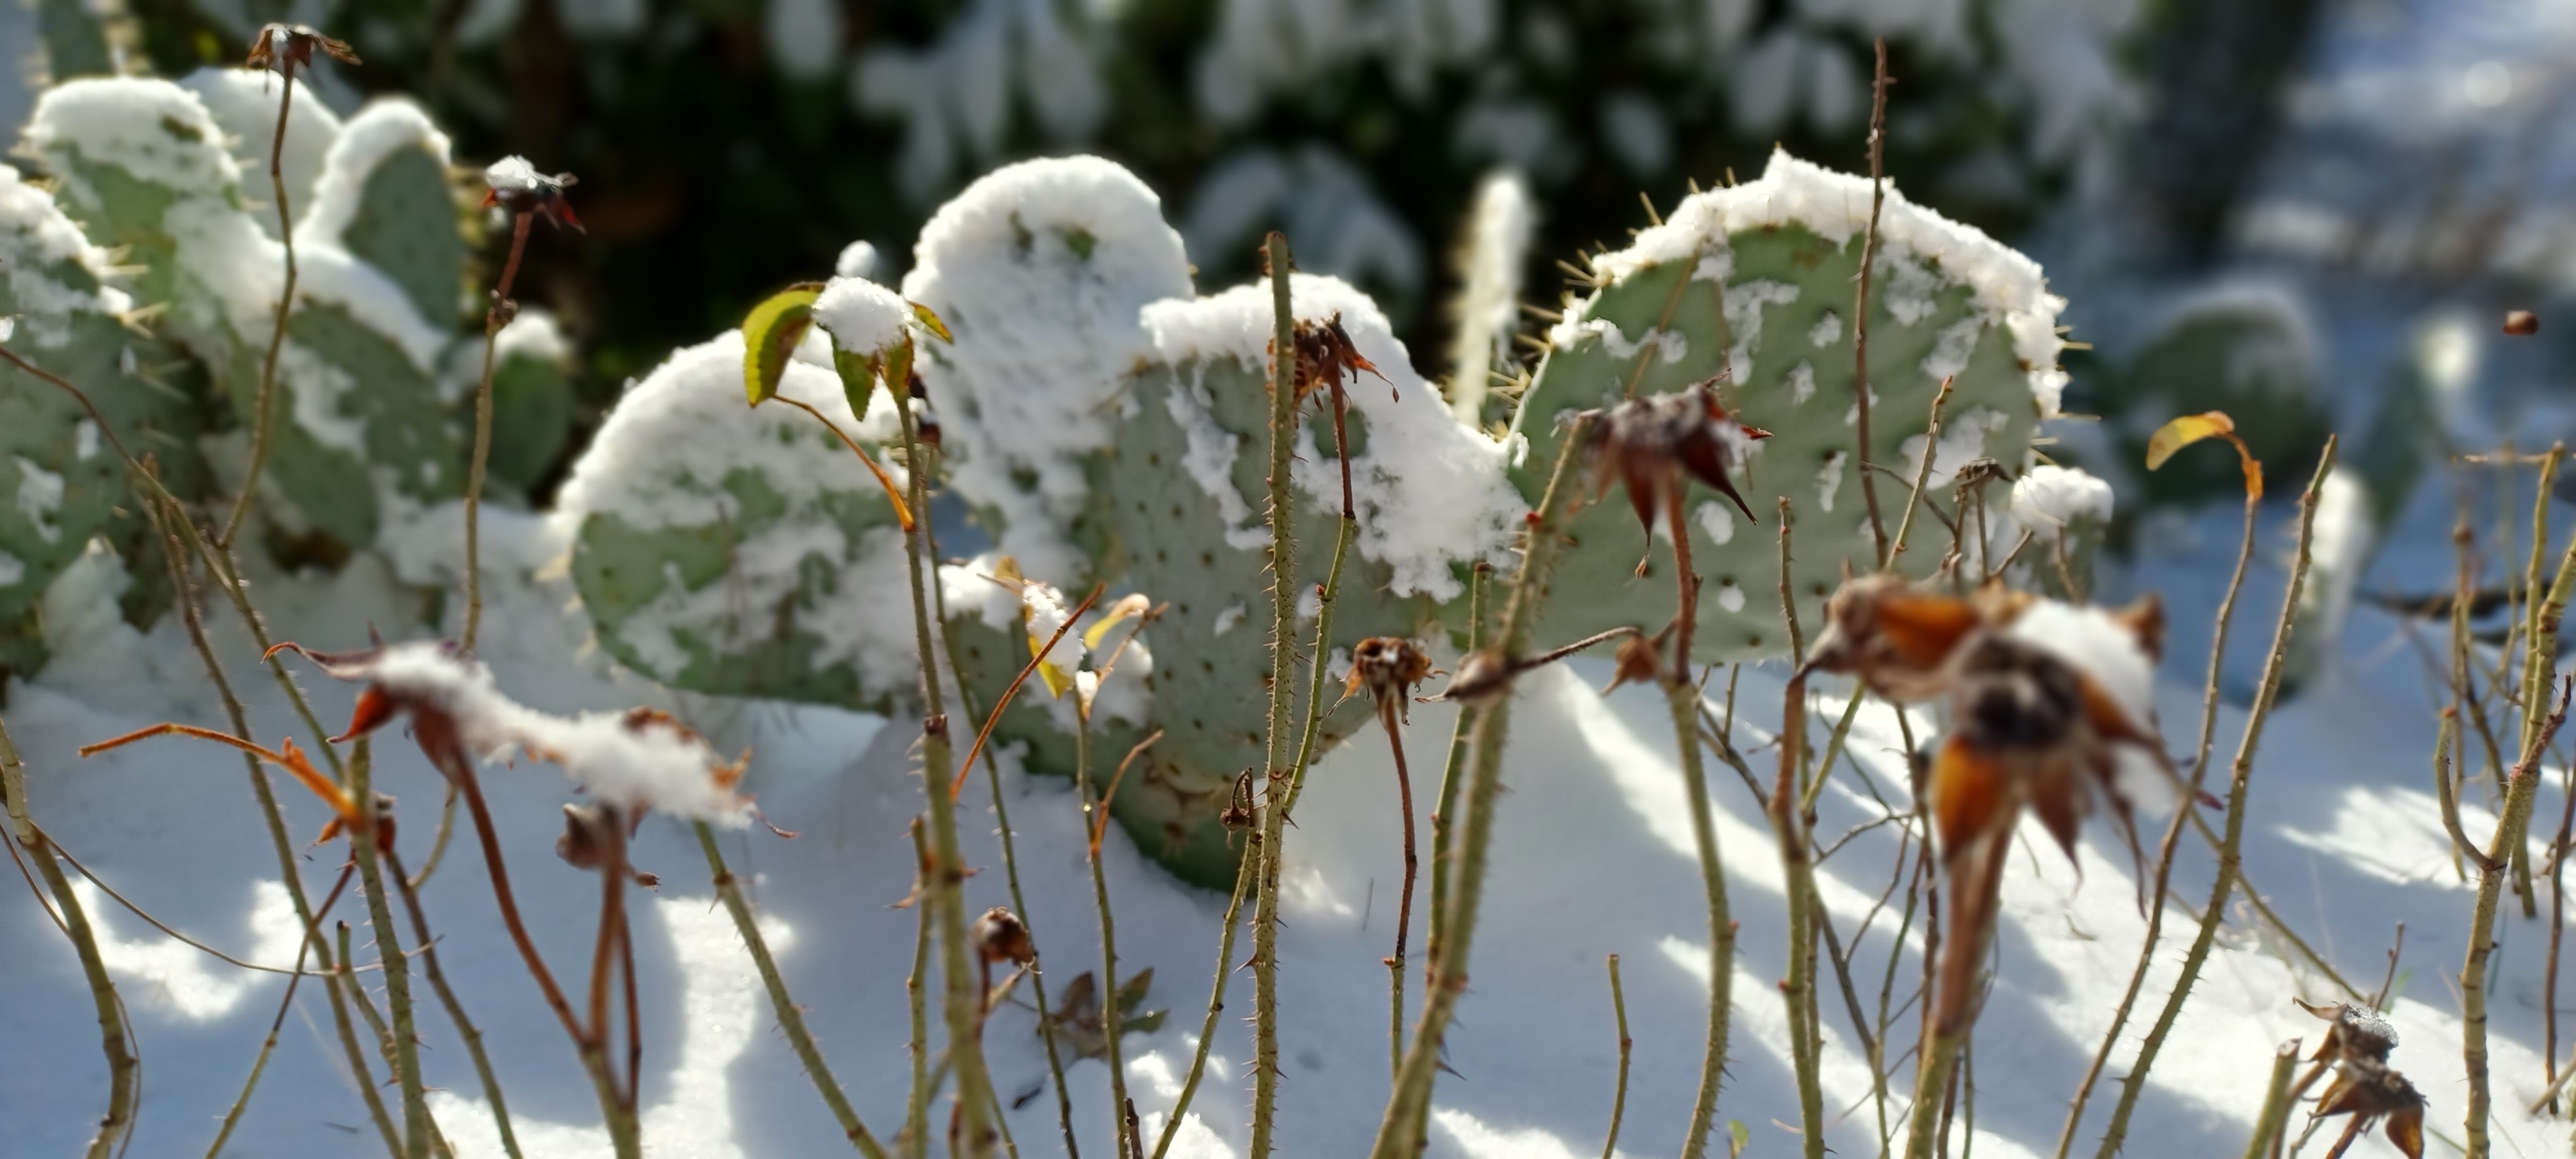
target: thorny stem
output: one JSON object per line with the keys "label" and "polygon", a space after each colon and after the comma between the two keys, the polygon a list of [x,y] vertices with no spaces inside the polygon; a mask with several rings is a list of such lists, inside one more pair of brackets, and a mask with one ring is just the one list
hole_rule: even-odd
{"label": "thorny stem", "polygon": [[12,829],[12,838],[33,857],[59,909],[63,927],[79,958],[93,1001],[110,1078],[108,1108],[85,1152],[86,1159],[106,1159],[132,1127],[139,1083],[139,1057],[129,1047],[124,1011],[99,950],[93,930],[73,888],[54,857],[50,843],[36,831],[26,799],[25,767],[4,726],[0,723],[0,798],[4,798]]}
{"label": "thorny stem", "polygon": [[381,867],[382,850],[377,847],[379,807],[371,786],[372,759],[369,739],[362,737],[354,744],[350,759],[351,792],[360,812],[360,822],[349,835],[376,942],[392,1024],[392,1061],[403,1102],[405,1159],[426,1159],[429,1152],[430,1120],[420,1068],[407,958],[400,943]]}
{"label": "thorny stem", "polygon": [[[2572,544],[2552,584],[2541,588],[2536,566],[2527,598],[2535,600],[2531,608],[2529,642],[2521,701],[2525,709],[2523,739],[2527,745],[2540,726],[2540,706],[2555,670],[2560,625],[2569,597],[2569,583],[2576,575],[2576,544]],[[2537,918],[2536,893],[2532,884],[2527,842],[2518,828],[2508,848],[2513,876],[2512,883],[2525,919]],[[2567,455],[2564,443],[2554,444],[2543,458],[2539,494],[2551,494],[2557,472]],[[2547,536],[2547,501],[2534,505],[2534,558],[2535,566]],[[2540,599],[2543,590],[2548,593],[2545,602]]]}
{"label": "thorny stem", "polygon": [[293,305],[298,274],[289,201],[282,173],[282,155],[296,74],[296,61],[290,56],[280,56],[279,65],[284,78],[273,136],[268,168],[279,222],[279,237],[284,253],[284,284],[275,308],[273,328],[255,395],[250,459],[241,488],[216,540],[217,547],[229,551],[249,507],[269,450],[274,424],[274,387],[276,372]]}
{"label": "thorny stem", "polygon": [[[1428,904],[1425,973],[1426,983],[1433,972],[1442,944],[1449,877],[1447,858],[1451,817],[1456,804],[1460,773],[1466,759],[1472,714],[1462,709],[1453,721],[1453,733],[1431,818],[1433,838],[1430,899]],[[1471,569],[1468,585],[1468,637],[1465,655],[1474,655],[1484,644],[1485,582],[1491,566],[1480,561]]]}
{"label": "thorny stem", "polygon": [[[1467,982],[1467,970],[1500,793],[1503,750],[1508,734],[1510,695],[1506,689],[1476,708],[1465,790],[1468,812],[1458,838],[1452,891],[1422,1015],[1371,1150],[1371,1159],[1411,1159],[1423,1145],[1418,1125],[1427,1114],[1443,1037]],[[1562,441],[1556,466],[1527,530],[1522,558],[1494,647],[1506,658],[1527,649],[1535,627],[1536,608],[1563,547],[1561,526],[1578,501],[1579,488],[1568,481],[1589,424],[1580,419]]]}
{"label": "thorny stem", "polygon": [[2069,1113],[2058,1143],[2055,1159],[2067,1158],[2091,1093],[2133,1009],[2158,946],[2180,834],[2187,818],[2196,808],[2212,755],[2223,660],[2235,608],[2253,553],[2261,494],[2249,491],[2246,498],[2240,551],[2215,618],[2193,769],[2159,846],[2152,893],[2147,908],[2147,929],[2137,962],[2100,1045],[2070,1101]]}
{"label": "thorny stem", "polygon": [[474,433],[464,504],[466,561],[465,565],[468,603],[460,647],[469,655],[475,650],[482,608],[480,576],[479,518],[481,494],[485,483],[491,436],[495,358],[498,334],[517,311],[511,293],[534,217],[533,210],[515,213],[511,245],[486,318],[486,328],[475,405]]}
{"label": "thorny stem", "polygon": [[[1871,466],[1871,402],[1868,384],[1868,355],[1867,322],[1871,272],[1883,199],[1883,150],[1886,96],[1889,83],[1886,47],[1883,38],[1877,41],[1872,110],[1868,141],[1872,192],[1871,211],[1865,233],[1854,306],[1854,329],[1856,444],[1858,474],[1880,565],[1885,567],[1891,555],[1890,543],[1881,519]],[[1934,458],[1932,444],[1926,443],[1925,462]]]}
{"label": "thorny stem", "polygon": [[[2472,916],[2469,947],[2460,982],[2465,1063],[2469,1087],[2466,1129],[2468,1159],[2485,1159],[2489,1153],[2488,1122],[2491,1100],[2486,1039],[2488,1018],[2487,967],[2494,945],[2491,935],[2505,875],[2500,869],[2482,870]],[[2566,714],[2570,691],[2576,691],[2576,677],[2563,685],[2556,704],[2511,771],[2503,811],[2488,856],[2489,864],[2503,866],[2507,844],[2521,841],[2528,826],[2542,770],[2540,762]],[[2549,599],[2555,604],[2564,600],[2564,584],[2555,587]],[[2554,669],[2554,656],[2541,661]]]}
{"label": "thorny stem", "polygon": [[405,902],[423,970],[450,1017],[467,1050],[490,1106],[504,1151],[512,1159],[520,1159],[521,1154],[507,1109],[504,1092],[491,1065],[482,1037],[444,977],[414,879],[406,878],[399,855],[392,849],[385,850],[387,861]]}
{"label": "thorny stem", "polygon": [[2544,985],[2544,1009],[2546,1013],[2546,1037],[2544,1050],[2545,1080],[2553,1085],[2558,1078],[2557,1055],[2558,1030],[2555,1004],[2558,987],[2558,970],[2564,931],[2564,867],[2572,835],[2576,835],[2576,765],[2571,765],[2562,795],[2565,802],[2561,823],[2551,847],[2551,929]]}
{"label": "thorny stem", "polygon": [[[1120,1003],[1117,996],[1119,985],[1114,919],[1104,870],[1095,845],[1086,857],[1094,891],[1101,935],[1102,973],[1100,1008],[1105,1039],[1105,1061],[1109,1070],[1114,1139],[1118,1156],[1128,1156],[1132,1147],[1126,1119],[1120,1111],[1128,1102],[1123,1056]],[[1087,714],[1078,714],[1076,733],[1076,785],[1086,833],[1090,832],[1093,810],[1105,810],[1105,805],[1094,798],[1090,768],[1090,732]]]}
{"label": "thorny stem", "polygon": [[[374,1009],[365,987],[358,982],[351,968],[353,958],[349,923],[340,920],[337,924],[338,959],[335,968],[349,992],[351,1001],[377,1040],[379,1051],[389,1068],[395,1067],[393,1043],[381,1016]],[[399,1155],[402,1143],[369,1078],[365,1097],[389,1148]],[[362,1050],[353,1029],[344,1036],[346,1048],[354,1052]]]}
{"label": "thorny stem", "polygon": [[625,918],[624,896],[628,875],[625,816],[615,807],[601,805],[596,835],[601,841],[602,900],[587,996],[587,1030],[582,1047],[585,1054],[598,1056],[591,1069],[608,1115],[608,1128],[613,1144],[640,1153],[640,1125],[636,1111],[637,1092],[631,1087],[620,1091],[607,1055],[612,1037],[610,997],[614,984],[612,972]]}
{"label": "thorny stem", "polygon": [[[1298,770],[1289,767],[1297,592],[1294,548],[1291,461],[1295,431],[1294,373],[1296,360],[1291,291],[1291,257],[1285,235],[1273,230],[1264,241],[1272,288],[1274,331],[1272,347],[1268,512],[1273,615],[1260,839],[1252,854],[1260,859],[1254,927],[1255,1015],[1255,1070],[1248,1159],[1267,1159],[1272,1151],[1279,1068],[1276,956],[1281,847],[1284,843],[1285,795]],[[1314,661],[1320,670],[1325,658],[1319,654]]]}
{"label": "thorny stem", "polygon": [[806,1073],[848,1139],[867,1159],[885,1159],[885,1150],[863,1124],[837,1083],[806,1025],[801,1008],[794,1002],[737,881],[726,865],[711,827],[701,820],[693,826],[712,874],[714,886],[746,945],[771,1000],[781,1026]]}
{"label": "thorny stem", "polygon": [[[1054,648],[1092,607],[1105,590],[1105,583],[1096,583],[1083,600],[1072,609],[1045,642],[1036,649],[984,718],[984,722],[970,746],[953,782],[948,785],[948,795],[952,802],[961,795],[965,782],[978,755],[984,753],[986,744],[1001,718],[1027,680],[1046,660]],[[959,685],[962,698],[963,683]],[[925,680],[932,675],[925,672]]]}
{"label": "thorny stem", "polygon": [[[940,684],[933,669],[924,671],[923,761],[925,794],[929,802],[929,830],[937,865],[927,897],[939,935],[945,990],[943,1007],[966,1155],[989,1156],[995,1140],[987,1124],[992,1095],[981,1045],[974,1032],[982,1002],[969,957],[961,894],[966,873],[955,816],[952,749]],[[917,656],[932,657],[933,628],[923,569],[936,567],[918,522],[907,534],[908,578],[914,614]],[[890,384],[901,426],[907,463],[925,463],[918,423],[905,388]],[[926,471],[908,471],[915,510],[925,510]]]}
{"label": "thorny stem", "polygon": [[1203,1074],[1218,1023],[1228,982],[1235,969],[1232,957],[1242,905],[1249,885],[1257,870],[1258,857],[1248,850],[1239,860],[1238,875],[1223,922],[1211,995],[1192,1059],[1179,1095],[1158,1136],[1151,1159],[1164,1159],[1187,1113]]}
{"label": "thorny stem", "polygon": [[1618,1036],[1618,1064],[1613,1106],[1602,1159],[1613,1159],[1623,1116],[1632,1049],[1619,970],[1619,955],[1609,953],[1606,960]]}
{"label": "thorny stem", "polygon": [[2295,555],[2275,633],[2233,762],[2223,835],[2208,906],[2168,998],[2122,1085],[2122,1093],[2097,1155],[2099,1159],[2113,1159],[2125,1139],[2129,1118],[2145,1088],[2148,1074],[2208,956],[2240,868],[2240,850],[2255,749],[2280,687],[2299,601],[2310,566],[2313,530],[2320,489],[2336,458],[2337,440],[2329,437],[2311,482],[2301,497]]}
{"label": "thorny stem", "polygon": [[2289,1088],[2300,1052],[2301,1040],[2293,1038],[2278,1048],[2267,1088],[2266,1097],[2251,1140],[2245,1153],[2245,1159],[2265,1159],[2285,1131],[2287,1119],[2293,1104]]}
{"label": "thorny stem", "polygon": [[1708,1136],[1714,1128],[1729,1030],[1735,937],[1707,785],[1705,762],[1697,727],[1701,698],[1688,673],[1696,619],[1699,578],[1693,568],[1689,531],[1681,502],[1666,504],[1675,568],[1677,603],[1673,664],[1663,681],[1689,804],[1708,920],[1710,982],[1700,1078],[1681,1154],[1688,1159],[1705,1154]]}
{"label": "thorny stem", "polygon": [[[206,635],[198,593],[180,550],[179,528],[186,531],[189,545],[225,589],[258,645],[267,648],[266,633],[237,580],[224,571],[218,556],[185,511],[144,465],[134,460],[85,394],[68,382],[26,362],[2,346],[0,357],[48,380],[78,400],[130,468],[143,508],[163,538],[165,563],[171,571],[174,594],[187,634],[224,708],[233,736],[246,744],[253,743],[247,715]],[[299,858],[267,774],[257,757],[244,753],[245,767],[288,893],[323,982],[338,1035],[372,1118],[396,1155],[391,1124],[375,1094],[371,1071],[349,1021],[348,996],[303,885]],[[273,658],[269,667],[316,736],[327,736],[296,684]],[[317,745],[336,770],[341,762],[336,749],[326,742]]]}
{"label": "thorny stem", "polygon": [[[1779,738],[1780,766],[1768,807],[1782,859],[1788,906],[1788,976],[1781,986],[1791,1032],[1792,1062],[1799,1093],[1805,1151],[1810,1159],[1822,1159],[1825,1139],[1819,1068],[1820,1045],[1810,1006],[1814,981],[1810,944],[1814,937],[1815,903],[1813,871],[1799,818],[1796,776],[1805,737],[1804,702],[1807,691],[1803,674],[1791,676],[1784,694],[1784,722]],[[1789,524],[1782,523],[1784,543]]]}
{"label": "thorny stem", "polygon": [[908,827],[916,856],[915,890],[906,903],[916,908],[916,944],[911,970],[906,982],[911,1034],[909,1050],[912,1071],[906,1118],[898,1143],[906,1153],[919,1159],[928,1155],[929,1058],[925,990],[931,940],[930,907],[926,904],[933,864],[923,823],[917,815]]}
{"label": "thorny stem", "polygon": [[[217,1136],[206,1152],[206,1159],[219,1159],[264,1072],[265,1066],[275,1047],[282,1025],[304,973],[302,967],[311,948],[317,944],[309,927],[300,942],[295,974],[291,977],[273,1018],[272,1023],[239,1094],[224,1116]],[[327,914],[354,873],[354,863],[345,865],[333,888],[322,903],[321,912]],[[520,1159],[514,1148],[510,1159]],[[504,1140],[510,1139],[505,1129]]]}

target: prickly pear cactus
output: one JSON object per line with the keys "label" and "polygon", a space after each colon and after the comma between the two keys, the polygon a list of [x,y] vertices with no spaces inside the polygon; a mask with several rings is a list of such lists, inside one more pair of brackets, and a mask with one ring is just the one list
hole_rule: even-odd
{"label": "prickly pear cactus", "polygon": [[[448,143],[413,105],[382,101],[352,118],[328,144],[297,227],[297,297],[277,375],[276,424],[264,482],[290,503],[296,520],[355,547],[373,544],[387,503],[424,504],[461,494],[463,451],[434,373],[455,317],[455,217],[424,193],[423,176],[444,169]],[[61,179],[65,206],[97,243],[126,246],[137,304],[165,308],[169,332],[205,364],[248,427],[283,276],[283,250],[257,222],[266,190],[245,195],[241,166],[225,149],[225,132],[196,94],[165,81],[102,78],[60,85],[41,98],[26,137],[49,172]],[[398,223],[448,239],[397,242]]]}
{"label": "prickly pear cactus", "polygon": [[[887,495],[832,432],[806,414],[782,405],[745,409],[742,334],[731,332],[677,353],[623,397],[558,494],[559,511],[578,522],[571,573],[603,647],[623,664],[674,686],[718,694],[762,696],[880,711],[919,685],[902,534]],[[880,399],[864,422],[850,412],[826,342],[816,332],[783,370],[778,393],[812,406],[854,439],[873,444],[893,437],[896,422],[890,400]]]}
{"label": "prickly pear cactus", "polygon": [[[571,432],[573,398],[569,374],[570,344],[548,311],[523,306],[516,317],[498,333],[495,352],[492,438],[487,465],[490,482],[523,496],[536,486],[564,449]],[[459,427],[472,423],[473,389],[480,370],[481,340],[476,336],[459,343],[449,354],[449,370]]]}
{"label": "prickly pear cactus", "polygon": [[[182,496],[196,495],[204,486],[204,469],[194,441],[202,420],[184,393],[145,378],[145,354],[152,345],[122,321],[131,299],[105,284],[108,255],[88,242],[46,193],[0,171],[0,316],[10,317],[9,348],[45,369],[83,386],[132,453],[152,456],[166,486]],[[105,534],[133,561],[152,549],[148,527],[135,507],[127,471],[102,430],[68,394],[13,366],[0,366],[0,673],[32,671],[44,658],[31,615],[46,586],[98,536]],[[148,610],[133,603],[164,592],[157,565],[131,569],[143,581],[129,589],[129,615]]]}
{"label": "prickly pear cactus", "polygon": [[[1870,183],[1775,154],[1762,179],[1692,195],[1626,249],[1593,257],[1590,294],[1570,301],[1512,427],[1529,445],[1512,470],[1513,483],[1534,503],[1543,491],[1574,413],[1723,376],[1720,395],[1743,422],[1771,432],[1736,470],[1755,525],[1713,489],[1694,483],[1688,499],[1695,568],[1704,581],[1694,647],[1703,662],[1783,655],[1790,644],[1780,605],[1779,497],[1791,501],[1793,590],[1802,624],[1811,625],[1844,568],[1871,569],[1877,553],[1854,453],[1857,431],[1851,310],[1871,204]],[[1925,447],[1930,403],[1944,377],[1955,376],[1923,501],[1949,509],[1954,471],[1981,456],[2019,472],[2038,421],[2055,413],[2065,376],[2057,367],[2059,298],[2049,295],[2036,263],[1980,233],[1911,204],[1890,185],[1880,214],[1868,319],[1872,468],[1883,525],[1892,539]],[[1670,563],[1622,502],[1589,505],[1566,530],[1579,549],[1564,554],[1542,614],[1548,639],[1570,639],[1623,624],[1657,628],[1674,614]],[[1901,568],[1928,574],[1948,547],[1948,534],[1930,514],[1918,514]]]}
{"label": "prickly pear cactus", "polygon": [[[2321,400],[2320,356],[2311,321],[2299,298],[2284,289],[2260,283],[2240,283],[2198,293],[2170,305],[2128,359],[2107,378],[2101,403],[2122,462],[2139,462],[2155,429],[2174,416],[2222,409],[2234,419],[2237,431],[2274,479],[2303,479],[2312,470],[2331,425]],[[2175,506],[2235,502],[2243,491],[2237,468],[2225,455],[2183,457],[2142,479],[2147,504]]]}

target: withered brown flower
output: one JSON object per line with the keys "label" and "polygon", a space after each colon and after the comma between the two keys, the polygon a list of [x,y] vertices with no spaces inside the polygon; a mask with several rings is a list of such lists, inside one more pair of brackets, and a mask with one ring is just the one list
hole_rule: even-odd
{"label": "withered brown flower", "polygon": [[317,48],[331,58],[353,65],[362,63],[349,45],[303,24],[268,23],[259,30],[246,59],[247,66],[255,68],[284,68],[309,67]]}
{"label": "withered brown flower", "polygon": [[1391,705],[1399,718],[1409,723],[1408,707],[1415,687],[1432,675],[1431,659],[1409,640],[1398,637],[1370,637],[1354,645],[1350,671],[1346,681],[1344,701],[1366,688],[1382,712]]}
{"label": "withered brown flower", "polygon": [[1651,533],[1657,516],[1684,503],[1688,479],[1695,479],[1726,495],[1751,522],[1759,523],[1728,474],[1753,441],[1769,437],[1769,432],[1738,423],[1723,406],[1706,381],[1683,391],[1631,398],[1596,414],[1593,439],[1598,455],[1595,496],[1605,493],[1614,480],[1623,484],[1641,524]]}
{"label": "withered brown flower", "polygon": [[[1323,321],[1298,321],[1292,326],[1292,340],[1295,359],[1291,377],[1294,405],[1302,407],[1311,394],[1364,371],[1392,384],[1375,365],[1358,351],[1337,313]],[[1266,347],[1271,357],[1276,359],[1275,339]]]}
{"label": "withered brown flower", "polygon": [[486,170],[487,194],[481,205],[487,208],[497,205],[513,215],[530,214],[543,217],[556,228],[569,228],[586,234],[586,228],[572,209],[565,195],[567,190],[578,183],[578,178],[572,173],[541,174],[524,157],[513,155],[491,165]]}
{"label": "withered brown flower", "polygon": [[1032,937],[1024,922],[1008,908],[996,906],[986,911],[975,923],[970,932],[970,942],[975,948],[980,961],[987,964],[1007,962],[1019,966],[1029,965],[1036,960],[1036,952]]}
{"label": "withered brown flower", "polygon": [[1642,632],[1625,637],[1615,651],[1613,680],[1602,690],[1605,695],[1623,685],[1631,683],[1652,684],[1660,682],[1669,671],[1663,664],[1657,644]]}

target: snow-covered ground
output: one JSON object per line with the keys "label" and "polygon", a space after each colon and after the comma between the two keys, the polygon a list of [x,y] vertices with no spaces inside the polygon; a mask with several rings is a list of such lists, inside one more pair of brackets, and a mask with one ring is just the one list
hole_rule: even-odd
{"label": "snow-covered ground", "polygon": [[[1584,661],[1524,681],[1474,976],[1436,1099],[1435,1154],[1502,1157],[1592,1154],[1606,1125],[1616,1056],[1603,956],[1621,954],[1636,1054],[1621,1150],[1643,1156],[1676,1148],[1697,1078],[1707,935],[1672,736],[1652,693],[1595,694],[1603,669]],[[734,869],[746,873],[790,983],[863,1117],[883,1136],[899,1127],[909,1076],[904,981],[914,944],[907,823],[923,805],[905,721],[669,696],[606,668],[548,563],[558,533],[525,517],[496,520],[486,653],[505,691],[552,710],[661,702],[755,759],[748,786],[793,842],[756,829],[724,838]],[[2455,981],[2472,895],[2447,858],[2428,784],[2434,718],[2427,679],[2394,621],[2363,610],[2324,674],[2273,717],[2256,762],[2246,870],[2280,914],[2365,990],[2382,977],[2397,922],[2407,926],[2391,1018],[2404,1036],[2394,1060],[2428,1096],[2436,1136],[2458,1139],[2463,1100]],[[29,763],[34,814],[67,849],[163,920],[253,962],[288,964],[295,930],[263,828],[232,755],[169,740],[82,762],[75,747],[165,718],[218,722],[211,693],[175,624],[140,636],[114,617],[109,556],[56,589],[54,664],[10,693],[6,718]],[[1388,1087],[1385,968],[1399,859],[1391,765],[1382,740],[1366,733],[1315,768],[1292,834],[1282,956],[1284,1144],[1293,1155],[1364,1151]],[[663,1156],[830,1154],[839,1134],[794,1061],[686,830],[654,818],[634,852],[664,883],[635,916],[644,1004],[646,1147]],[[2035,828],[2007,877],[1999,979],[1976,1040],[1975,1155],[2047,1155],[2144,935],[2125,853],[2098,823],[2071,868]],[[166,939],[101,896],[89,902],[142,1045],[144,1094],[135,1155],[199,1154],[240,1086],[286,979],[239,970]],[[2322,1030],[2289,1000],[2333,997],[2237,905],[2142,1101],[2130,1154],[2199,1155],[2240,1149],[2278,1042]],[[470,839],[457,842],[425,893],[445,967],[487,1038],[530,1156],[606,1154],[583,1073],[503,934]],[[0,892],[0,1112],[25,1154],[62,1154],[86,1138],[104,1104],[106,1077],[76,960],[26,891]],[[1785,968],[1780,871],[1753,794],[1720,765],[1714,790],[1740,940],[1733,1049],[1720,1112],[1752,1129],[1752,1155],[1789,1153],[1796,1103],[1776,982]],[[1172,1011],[1158,1032],[1129,1040],[1130,1086],[1150,1129],[1171,1107],[1204,1009],[1225,898],[1179,885],[1115,832],[1104,847],[1126,970],[1155,969],[1148,1008]],[[230,1154],[337,1157],[374,1150],[318,990],[303,990]],[[1077,806],[1063,779],[1005,775],[1031,920],[1056,987],[1099,961]],[[554,962],[580,962],[595,920],[593,880],[552,856],[569,785],[547,766],[486,774],[529,924]],[[2554,1152],[2566,1128],[2520,1115],[2541,1082],[2541,967],[2548,929],[2507,905],[2494,1026],[2500,1130],[2515,1154]],[[2187,747],[2232,520],[2220,512],[2174,536],[2128,581],[2165,590],[2178,617],[2159,700],[2169,743]],[[255,587],[279,637],[335,647],[417,618],[366,558],[335,579],[262,576]],[[1873,1013],[1901,894],[1858,934],[1894,863],[1892,828],[1859,837],[1823,865],[1823,898],[1846,944],[1861,943],[1852,983]],[[988,1049],[1022,1154],[1057,1155],[1061,1145],[1032,1012],[1012,1007],[991,1025]],[[1239,1155],[1247,1133],[1249,1026],[1229,1013],[1176,1155]],[[465,1155],[499,1154],[474,1076],[452,1029],[423,995],[424,1061],[441,1124]],[[1874,1154],[1878,1115],[1844,1003],[1828,978],[1823,1076],[1838,1154]],[[390,732],[379,741],[378,784],[401,798],[402,848],[422,860],[440,800],[435,773]],[[2275,518],[2239,617],[2232,668],[2258,657],[2275,613],[2288,525]],[[239,626],[219,621],[216,641],[266,738],[300,732]],[[2177,907],[2140,1016],[2106,1077],[2079,1145],[2089,1148],[2194,920]],[[970,906],[1008,900],[984,780],[969,788]],[[1874,705],[1861,712],[1850,750],[1893,801],[1905,785],[1893,717]],[[1766,741],[1784,675],[1776,665],[1743,673],[1737,743]],[[1070,1070],[1084,1148],[1109,1150],[1105,1070],[1090,1060]],[[1877,811],[1847,770],[1826,797],[1820,832],[1832,837]],[[1418,768],[1447,741],[1451,712],[1422,705],[1406,736]],[[2212,858],[2187,841],[2176,900],[2203,905]],[[326,723],[346,719],[351,688],[308,675]],[[303,866],[307,890],[327,889],[336,855],[318,851]],[[2563,799],[2554,767],[2535,831],[2552,828]],[[319,805],[288,796],[295,832],[319,827]],[[1894,991],[1901,1004],[1920,972],[1909,944]],[[2242,716],[2227,708],[2217,728],[2222,759]],[[2467,825],[2483,836],[2492,818],[2472,799]],[[1889,1120],[1912,1084],[1900,1068]]]}

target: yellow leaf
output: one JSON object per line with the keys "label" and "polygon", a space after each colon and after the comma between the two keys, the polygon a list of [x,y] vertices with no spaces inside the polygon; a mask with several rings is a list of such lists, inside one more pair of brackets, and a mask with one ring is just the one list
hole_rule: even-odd
{"label": "yellow leaf", "polygon": [[1151,607],[1151,601],[1142,593],[1132,593],[1121,598],[1102,612],[1100,619],[1082,634],[1086,647],[1096,649],[1115,625],[1124,620],[1141,615]]}
{"label": "yellow leaf", "polygon": [[2249,499],[2260,499],[2264,489],[2262,468],[2240,437],[2235,434],[2235,424],[2225,412],[2213,411],[2175,417],[2156,431],[2149,440],[2145,461],[2148,470],[2157,470],[2176,453],[2190,444],[2213,437],[2222,438],[2234,446],[2238,454]]}
{"label": "yellow leaf", "polygon": [[[1073,675],[1068,669],[1049,661],[1041,661],[1037,666],[1037,672],[1052,697],[1060,698],[1073,682]],[[1043,641],[1031,636],[1032,652],[1044,646]]]}
{"label": "yellow leaf", "polygon": [[944,341],[953,343],[953,336],[937,313],[925,304],[907,302],[919,323]]}
{"label": "yellow leaf", "polygon": [[746,318],[741,329],[745,337],[744,369],[746,394],[753,407],[775,396],[789,358],[811,324],[811,309],[822,288],[820,283],[798,283],[759,303]]}

